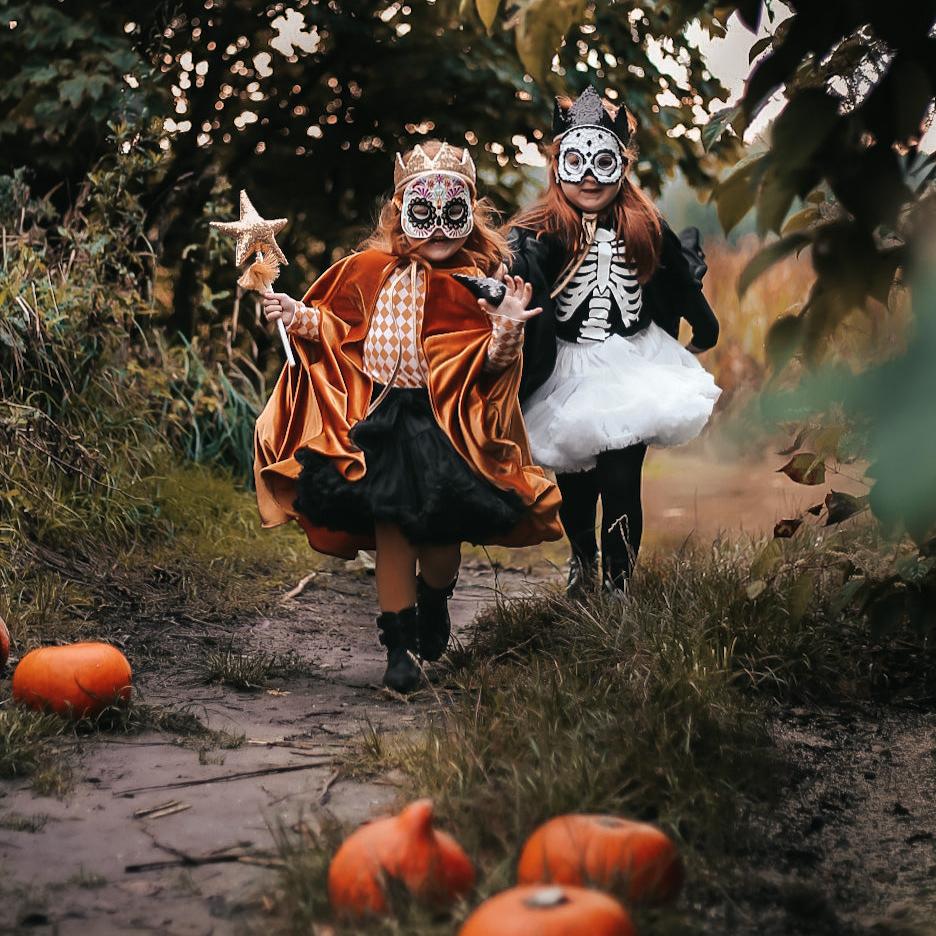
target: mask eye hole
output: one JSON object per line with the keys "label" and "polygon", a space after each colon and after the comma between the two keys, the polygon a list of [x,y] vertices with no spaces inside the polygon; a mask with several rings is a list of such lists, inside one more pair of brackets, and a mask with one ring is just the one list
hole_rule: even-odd
{"label": "mask eye hole", "polygon": [[433,211],[431,206],[426,200],[414,200],[408,207],[408,211],[409,219],[415,224],[420,226],[425,225],[430,222],[433,216]]}
{"label": "mask eye hole", "polygon": [[467,207],[464,202],[460,200],[456,200],[445,206],[444,213],[446,220],[453,223],[458,224],[464,221],[467,215]]}
{"label": "mask eye hole", "polygon": [[573,150],[568,150],[563,157],[563,162],[566,169],[572,172],[576,172],[580,170],[584,164],[584,160],[581,154]]}
{"label": "mask eye hole", "polygon": [[595,169],[604,174],[610,174],[617,168],[618,162],[612,153],[604,152],[597,155],[594,160]]}

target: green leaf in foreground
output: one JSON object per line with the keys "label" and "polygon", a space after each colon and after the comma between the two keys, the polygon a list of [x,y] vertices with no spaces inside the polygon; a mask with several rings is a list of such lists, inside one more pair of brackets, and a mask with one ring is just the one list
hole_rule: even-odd
{"label": "green leaf in foreground", "polygon": [[714,145],[741,114],[741,109],[737,107],[729,107],[721,110],[711,118],[701,131],[701,140],[705,151],[709,152]]}
{"label": "green leaf in foreground", "polygon": [[[802,338],[802,320],[796,315],[787,315],[778,319],[773,323],[768,332],[765,343],[766,354],[774,373],[781,371],[799,350]],[[796,448],[802,443],[796,443]]]}
{"label": "green leaf in foreground", "polygon": [[753,206],[756,196],[757,186],[766,166],[762,154],[747,160],[738,165],[733,173],[719,183],[713,194],[716,203],[719,220],[726,235],[737,225]]}

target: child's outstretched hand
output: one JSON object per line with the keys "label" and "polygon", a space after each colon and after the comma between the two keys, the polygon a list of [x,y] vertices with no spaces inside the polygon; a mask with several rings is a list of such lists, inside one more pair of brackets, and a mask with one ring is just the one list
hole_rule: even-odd
{"label": "child's outstretched hand", "polygon": [[499,306],[493,307],[485,299],[477,299],[480,306],[489,316],[501,316],[521,322],[529,320],[542,312],[542,306],[531,309],[527,308],[532,297],[533,289],[531,285],[518,276],[503,275],[503,281],[506,287],[506,293]]}
{"label": "child's outstretched hand", "polygon": [[269,291],[262,294],[263,310],[265,316],[268,321],[274,322],[278,319],[282,320],[285,327],[289,327],[295,318],[299,303],[286,294]]}

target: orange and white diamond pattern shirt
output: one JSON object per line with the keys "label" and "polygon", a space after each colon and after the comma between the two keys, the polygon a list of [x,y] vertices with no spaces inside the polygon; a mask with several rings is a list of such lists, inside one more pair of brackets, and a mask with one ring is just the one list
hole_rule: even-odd
{"label": "orange and white diamond pattern shirt", "polygon": [[364,367],[376,383],[385,384],[391,382],[398,355],[401,363],[393,385],[406,388],[425,387],[428,368],[419,338],[422,328],[426,289],[426,275],[424,267],[412,262],[408,267],[394,272],[378,296],[364,343]]}
{"label": "orange and white diamond pattern shirt", "polygon": [[[393,379],[393,386],[417,388],[426,386],[428,367],[419,338],[422,328],[426,290],[426,273],[423,267],[415,262],[394,272],[379,294],[364,345],[364,366],[375,383],[387,384]],[[492,338],[488,346],[486,371],[494,373],[502,371],[518,358],[523,342],[523,323],[499,315],[492,323]],[[318,337],[318,312],[317,308],[300,305],[288,329],[289,333],[312,341]],[[399,354],[400,365],[395,380],[393,374]]]}

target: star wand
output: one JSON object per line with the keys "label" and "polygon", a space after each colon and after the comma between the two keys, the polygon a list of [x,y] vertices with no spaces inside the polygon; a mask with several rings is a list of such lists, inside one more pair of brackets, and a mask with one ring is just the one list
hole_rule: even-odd
{"label": "star wand", "polygon": [[[279,274],[281,264],[288,265],[287,260],[276,242],[275,237],[287,223],[285,219],[266,220],[260,216],[250,201],[245,190],[240,191],[240,217],[238,221],[225,222],[213,221],[209,223],[223,233],[236,238],[235,264],[239,267],[255,255],[255,259],[237,281],[242,288],[264,293],[268,291]],[[294,367],[296,363],[285,327],[281,319],[277,321],[279,335],[290,367]]]}

